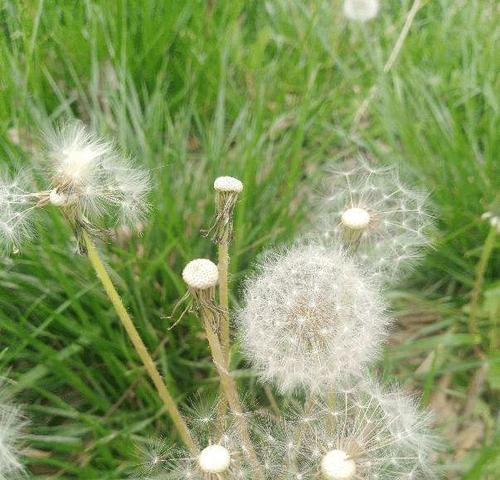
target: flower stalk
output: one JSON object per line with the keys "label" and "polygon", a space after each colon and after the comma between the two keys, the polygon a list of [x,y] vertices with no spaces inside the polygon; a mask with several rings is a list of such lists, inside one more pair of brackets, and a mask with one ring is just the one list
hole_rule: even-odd
{"label": "flower stalk", "polygon": [[141,338],[133,322],[113,284],[111,279],[106,269],[92,240],[86,231],[82,231],[82,236],[89,260],[115,310],[146,370],[154,384],[162,401],[174,424],[182,440],[192,453],[197,453],[197,448],[194,442],[184,419],[177,407],[175,402],[164,382],[151,356]]}
{"label": "flower stalk", "polygon": [[235,423],[255,474],[255,478],[260,480],[264,478],[250,435],[250,430],[246,420],[235,382],[229,371],[229,365],[221,344],[218,333],[220,321],[223,317],[221,308],[215,302],[215,288],[219,279],[219,273],[216,265],[206,259],[196,259],[187,264],[183,271],[183,278],[188,286],[200,316],[208,341],[213,361],[220,378],[221,389],[235,418]]}

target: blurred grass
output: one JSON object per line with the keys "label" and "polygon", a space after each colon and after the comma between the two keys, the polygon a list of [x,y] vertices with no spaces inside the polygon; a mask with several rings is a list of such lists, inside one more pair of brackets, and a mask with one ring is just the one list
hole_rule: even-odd
{"label": "blurred grass", "polygon": [[[157,352],[158,364],[180,403],[199,391],[214,390],[217,382],[196,319],[186,316],[174,330],[168,330],[173,303],[185,290],[178,275],[184,263],[195,256],[216,254],[198,230],[208,224],[212,210],[211,182],[220,173],[241,177],[246,187],[238,207],[232,267],[236,286],[262,248],[291,239],[306,223],[309,196],[322,179],[323,165],[361,152],[383,163],[399,163],[418,185],[429,188],[440,225],[435,246],[413,278],[389,295],[401,322],[382,364],[384,373],[424,392],[426,402],[443,394],[455,415],[449,421],[456,436],[478,421],[483,432],[472,445],[450,447],[447,478],[493,478],[499,462],[494,443],[500,381],[500,356],[497,345],[500,296],[498,249],[489,261],[479,307],[480,337],[468,333],[468,303],[477,264],[489,226],[479,218],[493,200],[499,187],[498,138],[499,97],[498,8],[494,0],[445,0],[424,2],[394,68],[386,75],[382,68],[399,34],[411,1],[384,1],[381,17],[366,25],[349,24],[341,17],[339,1],[270,0],[266,2],[170,1],[5,1],[0,5],[0,162],[12,170],[41,162],[39,129],[72,115],[83,119],[152,169],[155,181],[151,216],[142,236],[103,246],[116,281],[147,345]],[[11,380],[32,421],[29,457],[33,478],[119,479],[136,460],[133,443],[155,435],[171,436],[171,429],[154,391],[86,261],[71,255],[69,231],[54,211],[39,227],[37,240],[16,256],[0,260],[0,372]],[[461,416],[473,378],[484,361],[473,354],[479,343],[490,367],[472,415]],[[352,120],[374,84],[379,92],[356,128]],[[253,378],[244,382],[257,395],[262,395]],[[249,377],[239,362],[241,377]]]}

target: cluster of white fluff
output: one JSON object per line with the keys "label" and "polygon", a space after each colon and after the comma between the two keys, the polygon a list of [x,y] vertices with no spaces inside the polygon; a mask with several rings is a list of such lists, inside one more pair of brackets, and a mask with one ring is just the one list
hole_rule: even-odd
{"label": "cluster of white fluff", "polygon": [[344,15],[350,20],[362,22],[368,21],[376,17],[379,11],[380,7],[379,0],[345,0],[343,7]]}
{"label": "cluster of white fluff", "polygon": [[391,280],[413,264],[416,259],[420,257],[422,249],[430,244],[429,232],[434,222],[426,206],[427,195],[406,186],[400,180],[396,168],[372,168],[362,159],[358,164],[350,170],[332,172],[326,183],[328,191],[317,207],[315,216],[316,232],[327,244],[344,245],[348,247],[358,262],[365,268],[377,273],[385,280]]}
{"label": "cluster of white fluff", "polygon": [[31,191],[23,184],[22,177],[11,179],[4,178],[0,180],[0,246],[4,250],[17,249],[21,243],[29,237],[32,230],[33,213],[39,208],[51,205],[60,208],[73,227],[78,241],[79,230],[84,229],[91,233],[101,232],[111,225],[123,224],[136,225],[143,217],[148,207],[146,197],[150,187],[149,173],[134,166],[131,160],[119,154],[113,144],[104,140],[88,130],[82,123],[75,122],[61,127],[47,134],[48,154],[47,190],[35,192]]}
{"label": "cluster of white fluff", "polygon": [[[0,480],[12,479],[23,473],[24,469],[20,459],[20,446],[22,442],[26,421],[23,416],[20,408],[12,404],[9,400],[5,398],[5,393],[0,390]],[[0,389],[4,389],[1,385]]]}
{"label": "cluster of white fluff", "polygon": [[242,347],[258,373],[263,379],[274,382],[284,393],[303,386],[310,390],[326,389],[347,376],[358,373],[376,357],[381,341],[385,338],[390,321],[385,312],[385,306],[376,285],[369,276],[365,275],[342,249],[330,249],[315,245],[299,245],[283,252],[270,253],[259,265],[258,273],[245,284],[245,304],[238,316]]}
{"label": "cluster of white fluff", "polygon": [[80,213],[91,221],[96,220],[104,216],[112,216],[116,222],[133,224],[141,219],[147,208],[146,196],[149,190],[149,173],[134,166],[131,160],[118,153],[114,145],[91,132],[81,123],[66,124],[47,135],[48,152],[52,174],[51,182],[52,186],[50,201],[57,206],[76,207]]}

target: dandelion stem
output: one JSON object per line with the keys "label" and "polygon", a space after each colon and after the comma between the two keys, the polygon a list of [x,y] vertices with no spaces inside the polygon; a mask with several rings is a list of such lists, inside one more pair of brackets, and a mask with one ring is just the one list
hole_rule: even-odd
{"label": "dandelion stem", "polygon": [[235,382],[229,371],[227,360],[218,337],[213,327],[213,317],[214,313],[208,306],[201,304],[201,316],[214,363],[217,369],[220,379],[221,387],[228,403],[235,416],[236,424],[240,434],[242,442],[247,450],[248,454],[256,479],[263,480],[263,474],[258,459],[251,441],[248,424],[247,424]]}
{"label": "dandelion stem", "polygon": [[[483,246],[480,258],[476,268],[476,275],[474,284],[471,295],[469,319],[468,325],[470,334],[481,338],[477,322],[478,311],[479,305],[479,301],[488,262],[495,247],[496,232],[496,227],[492,226]],[[476,352],[478,356],[483,357],[480,344],[476,348]]]}
{"label": "dandelion stem", "polygon": [[105,291],[113,305],[137,353],[142,361],[162,400],[177,430],[186,446],[194,453],[198,451],[186,424],[163,380],[153,360],[134,325],[132,320],[115,288],[109,275],[90,236],[85,232],[83,232],[83,237],[86,247],[89,260],[103,286]]}
{"label": "dandelion stem", "polygon": [[230,341],[229,308],[228,279],[229,255],[229,248],[228,235],[226,231],[218,246],[218,259],[219,281],[219,300],[222,313],[220,323],[220,334],[221,346],[228,363],[229,363]]}

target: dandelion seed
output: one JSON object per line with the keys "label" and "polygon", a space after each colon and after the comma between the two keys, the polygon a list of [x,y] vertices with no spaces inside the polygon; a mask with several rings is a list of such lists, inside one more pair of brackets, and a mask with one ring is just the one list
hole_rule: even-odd
{"label": "dandelion seed", "polygon": [[344,14],[349,20],[364,22],[368,21],[376,17],[379,11],[380,5],[378,0],[345,0],[343,8]]}
{"label": "dandelion seed", "polygon": [[362,160],[358,166],[346,172],[334,172],[328,181],[329,193],[320,202],[315,213],[315,223],[318,231],[326,243],[343,243],[364,267],[378,273],[382,279],[392,280],[419,257],[424,247],[430,245],[429,234],[433,221],[425,206],[426,198],[424,194],[410,189],[401,183],[395,170],[391,168],[373,169]]}
{"label": "dandelion seed", "polygon": [[326,388],[330,384],[357,372],[376,356],[381,341],[385,338],[390,321],[384,312],[384,303],[372,279],[359,270],[351,259],[343,251],[312,245],[298,246],[283,253],[271,253],[261,262],[257,275],[247,281],[245,291],[245,304],[238,316],[243,350],[263,379],[274,382],[284,392],[303,387],[314,390]]}

